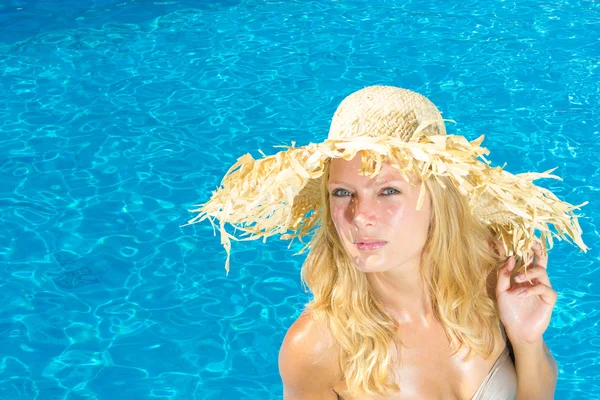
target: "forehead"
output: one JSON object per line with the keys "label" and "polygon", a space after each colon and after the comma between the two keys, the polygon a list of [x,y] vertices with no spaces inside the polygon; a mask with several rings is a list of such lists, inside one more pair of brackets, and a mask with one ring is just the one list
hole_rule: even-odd
{"label": "forehead", "polygon": [[[374,182],[395,180],[408,183],[401,172],[386,161],[383,162],[380,173],[372,179],[359,173],[362,161],[360,153],[359,153],[351,160],[345,160],[341,158],[332,159],[330,163],[329,178],[329,182],[345,181],[358,183],[370,181]],[[409,178],[411,183],[417,183],[415,175],[410,173],[405,173]]]}

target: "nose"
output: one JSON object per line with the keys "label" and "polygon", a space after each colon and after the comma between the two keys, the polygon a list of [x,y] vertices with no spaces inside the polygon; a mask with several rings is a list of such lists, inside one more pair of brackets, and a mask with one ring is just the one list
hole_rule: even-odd
{"label": "nose", "polygon": [[375,213],[376,205],[374,200],[364,197],[360,198],[359,196],[352,198],[349,209],[349,220],[358,228],[375,225],[376,221],[376,211]]}

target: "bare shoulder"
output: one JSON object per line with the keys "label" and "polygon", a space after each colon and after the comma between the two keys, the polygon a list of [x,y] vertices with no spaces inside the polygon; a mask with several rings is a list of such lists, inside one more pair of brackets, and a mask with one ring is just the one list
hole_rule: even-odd
{"label": "bare shoulder", "polygon": [[284,388],[284,400],[330,399],[335,400],[337,396],[333,389],[334,384],[339,381],[341,375],[338,364],[338,355],[328,332],[314,320],[309,312],[303,312],[289,328],[282,343],[279,355],[279,369]]}

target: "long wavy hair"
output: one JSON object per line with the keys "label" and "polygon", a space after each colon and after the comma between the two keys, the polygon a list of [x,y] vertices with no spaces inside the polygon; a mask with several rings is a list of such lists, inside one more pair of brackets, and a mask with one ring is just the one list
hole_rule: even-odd
{"label": "long wavy hair", "polygon": [[[420,271],[431,299],[434,314],[444,328],[450,344],[457,351],[461,345],[476,353],[488,359],[503,339],[494,289],[486,286],[490,274],[495,273],[504,260],[494,244],[496,237],[489,227],[472,216],[468,203],[451,182],[443,177],[432,177],[423,182],[431,198],[431,215],[428,236],[421,256]],[[399,361],[392,353],[391,344],[398,350],[403,343],[397,332],[398,324],[384,309],[373,294],[365,273],[357,269],[344,249],[331,218],[328,193],[326,185],[329,178],[329,163],[322,178],[322,195],[321,224],[309,243],[309,253],[302,267],[302,279],[315,297],[304,307],[320,325],[326,328],[339,352],[339,364],[347,390],[356,395],[388,395],[401,389],[391,376],[391,365]]]}

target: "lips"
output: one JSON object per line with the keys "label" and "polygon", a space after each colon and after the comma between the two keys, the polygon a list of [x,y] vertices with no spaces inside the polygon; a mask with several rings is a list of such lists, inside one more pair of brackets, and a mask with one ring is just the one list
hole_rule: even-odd
{"label": "lips", "polygon": [[356,241],[355,242],[355,243],[357,247],[360,251],[371,251],[376,250],[384,246],[388,243],[385,241],[370,239],[361,239]]}

